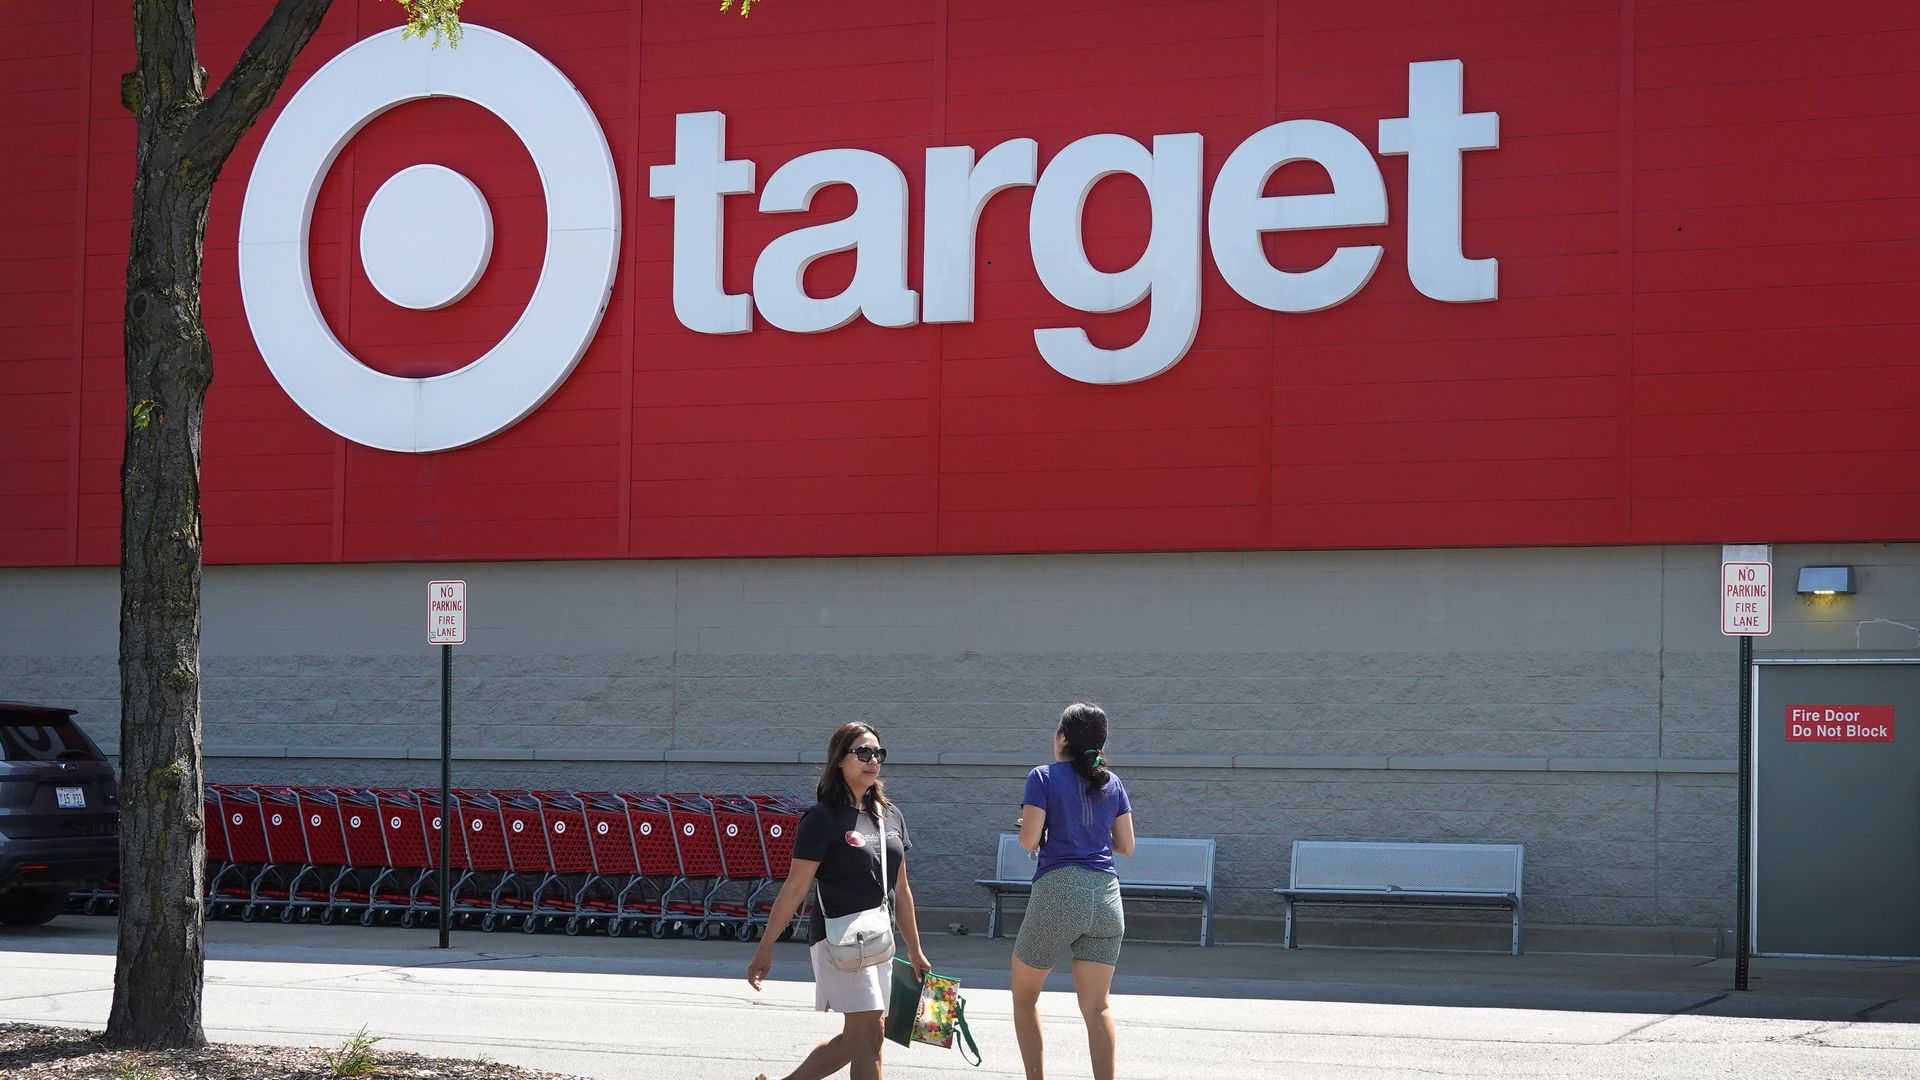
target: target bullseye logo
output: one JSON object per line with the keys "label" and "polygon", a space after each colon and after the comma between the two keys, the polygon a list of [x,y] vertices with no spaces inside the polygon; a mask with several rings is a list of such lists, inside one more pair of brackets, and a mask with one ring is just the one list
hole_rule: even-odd
{"label": "target bullseye logo", "polygon": [[[422,453],[453,449],[487,439],[529,415],[566,380],[597,331],[615,276],[620,230],[619,189],[605,134],[580,93],[550,61],[512,37],[467,23],[459,48],[429,50],[402,39],[400,27],[362,40],[326,63],[289,101],[264,142],[249,181],[241,216],[239,248],[240,283],[248,323],[267,366],[292,399],[316,421],[353,442],[390,451]],[[339,153],[365,124],[395,106],[430,97],[465,99],[496,114],[526,146],[544,190],[547,228],[544,260],[528,306],[504,337],[476,361],[454,372],[425,379],[393,377],[363,365],[335,338],[315,299],[307,239],[318,191]],[[395,173],[374,195],[361,227],[362,267],[379,294],[401,307],[426,311],[456,303],[480,280],[492,251],[492,213],[477,187],[452,169],[429,163]]]}

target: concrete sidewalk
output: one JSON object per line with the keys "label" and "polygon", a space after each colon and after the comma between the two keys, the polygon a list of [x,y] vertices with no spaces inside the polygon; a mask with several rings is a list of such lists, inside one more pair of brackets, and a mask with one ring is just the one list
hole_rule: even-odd
{"label": "concrete sidewalk", "polygon": [[[1835,1017],[1872,1007],[1876,1021],[1920,1022],[1920,962],[1757,958],[1751,962],[1748,993],[1733,991],[1733,960],[1692,957],[1531,952],[1515,958],[1504,953],[1340,948],[1283,949],[1266,944],[1194,945],[1128,941],[1114,983],[1115,993],[1298,1000],[1330,1000],[1523,1008],[1550,1001],[1550,1007],[1601,1010],[1645,996],[1727,997],[1716,1008],[1728,1015]],[[742,978],[754,946],[719,940],[581,937],[544,933],[453,931],[450,952],[439,951],[435,929],[212,921],[208,925],[208,959],[258,959],[264,950],[282,962],[396,961],[396,954],[419,964],[484,957],[501,966],[520,964],[539,970]],[[923,942],[938,971],[958,977],[970,988],[1007,989],[1011,939],[935,932]],[[34,932],[0,928],[0,951],[112,954],[116,930],[114,919],[67,915]],[[784,942],[776,948],[775,979],[809,980],[802,945]],[[1065,965],[1047,982],[1047,990],[1072,991]]]}
{"label": "concrete sidewalk", "polygon": [[[1756,960],[1753,993],[1731,993],[1731,962],[1669,957],[1417,952],[1129,943],[1114,985],[1128,1077],[1295,1078],[1334,1080],[1426,1074],[1612,1080],[1705,1080],[1737,1074],[1803,1080],[1836,1076],[1910,1078],[1920,1054],[1920,964]],[[743,981],[752,946],[736,942],[456,933],[452,951],[434,950],[435,931],[219,922],[210,925],[205,1024],[214,1040],[333,1045],[364,1024],[395,1048],[508,1061],[614,1080],[718,1080],[788,1067],[837,1024],[815,1013],[803,946],[778,945],[773,980],[758,994]],[[38,931],[0,930],[0,1019],[99,1027],[111,998],[114,921],[67,916]],[[962,979],[970,1019],[988,1063],[973,1076],[1018,1077],[1005,975],[1010,941],[935,934],[926,943],[937,968]],[[1085,1054],[1069,979],[1052,979],[1041,1005],[1048,1031],[1049,1076],[1086,1076]],[[944,1052],[919,1047],[889,1051],[888,1076],[930,1077],[962,1067]]]}

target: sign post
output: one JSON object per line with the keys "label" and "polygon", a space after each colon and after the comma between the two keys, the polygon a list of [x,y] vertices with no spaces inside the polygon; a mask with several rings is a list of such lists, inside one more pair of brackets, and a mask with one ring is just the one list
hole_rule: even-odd
{"label": "sign post", "polygon": [[1739,638],[1738,696],[1738,760],[1736,888],[1735,991],[1748,991],[1751,929],[1752,727],[1752,639],[1771,633],[1772,570],[1770,545],[1724,545],[1721,567],[1721,633]]}
{"label": "sign post", "polygon": [[449,887],[450,835],[454,825],[450,795],[452,647],[466,642],[466,581],[429,581],[429,643],[441,645],[441,778],[438,868],[438,893],[440,900],[438,948],[450,948],[451,891]]}

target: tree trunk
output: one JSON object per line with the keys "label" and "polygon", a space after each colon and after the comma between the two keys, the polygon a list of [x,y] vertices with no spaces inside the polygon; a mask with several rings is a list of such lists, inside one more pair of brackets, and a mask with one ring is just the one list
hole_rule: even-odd
{"label": "tree trunk", "polygon": [[201,254],[213,177],[197,175],[168,133],[155,130],[141,140],[134,197],[124,330],[128,415],[123,464],[120,653],[122,700],[122,893],[115,989],[106,1039],[117,1046],[175,1048],[203,1045],[201,994],[204,959],[205,824],[202,809],[200,453],[204,400],[211,376],[211,357],[199,305]]}
{"label": "tree trunk", "polygon": [[123,460],[120,643],[121,695],[121,908],[114,995],[105,1040],[115,1046],[156,1049],[204,1046],[201,997],[205,954],[203,907],[205,863],[200,679],[202,538],[200,512],[201,429],[212,361],[200,307],[203,243],[213,185],[235,145],[277,92],[333,0],[278,0],[226,79],[210,98],[196,57],[193,0],[132,0],[137,68],[122,80],[123,101],[138,126],[124,325],[128,414]]}

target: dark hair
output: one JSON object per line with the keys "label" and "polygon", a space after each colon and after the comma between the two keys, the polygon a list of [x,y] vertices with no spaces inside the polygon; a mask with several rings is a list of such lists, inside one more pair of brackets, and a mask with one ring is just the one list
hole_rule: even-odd
{"label": "dark hair", "polygon": [[[843,724],[834,731],[829,740],[827,751],[827,760],[816,786],[816,799],[821,803],[836,807],[848,804],[852,793],[841,770],[841,763],[852,749],[852,744],[863,735],[871,734],[879,738],[877,729],[863,722],[854,721]],[[880,808],[889,805],[884,795],[883,784],[877,779],[868,790],[862,808],[879,819]]]}
{"label": "dark hair", "polygon": [[1076,702],[1064,710],[1057,730],[1065,737],[1066,750],[1074,770],[1087,782],[1089,793],[1103,789],[1112,776],[1105,766],[1104,751],[1108,736],[1108,718],[1097,704]]}

